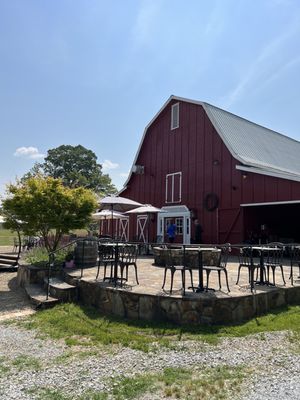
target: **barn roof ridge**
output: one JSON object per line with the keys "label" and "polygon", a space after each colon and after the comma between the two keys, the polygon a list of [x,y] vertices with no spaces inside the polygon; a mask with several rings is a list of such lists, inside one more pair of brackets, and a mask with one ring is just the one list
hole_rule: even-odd
{"label": "barn roof ridge", "polygon": [[[232,156],[242,164],[238,169],[245,169],[262,174],[300,181],[300,142],[295,139],[281,133],[268,128],[206,102],[189,99],[182,97],[171,95],[156,114],[146,126],[137,152],[133,164],[134,166],[137,160],[148,129],[170,102],[174,100],[185,102],[202,106],[211,122]],[[132,168],[121,192],[126,189],[127,184],[132,176]],[[286,152],[286,157],[281,156]]]}

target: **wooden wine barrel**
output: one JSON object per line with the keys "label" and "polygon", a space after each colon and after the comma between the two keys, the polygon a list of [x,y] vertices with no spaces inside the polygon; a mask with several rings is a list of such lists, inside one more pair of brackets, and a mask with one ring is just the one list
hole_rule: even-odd
{"label": "wooden wine barrel", "polygon": [[88,239],[84,239],[77,242],[75,248],[74,252],[74,256],[75,266],[79,268],[85,268],[92,267],[97,265],[98,249],[98,243],[97,239],[90,238]]}

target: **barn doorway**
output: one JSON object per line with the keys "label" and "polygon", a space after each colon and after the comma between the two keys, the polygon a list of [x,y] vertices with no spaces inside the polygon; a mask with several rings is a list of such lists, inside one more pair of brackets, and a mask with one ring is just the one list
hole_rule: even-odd
{"label": "barn doorway", "polygon": [[248,204],[242,205],[244,213],[244,237],[245,241],[251,240],[258,243],[270,242],[277,241],[285,243],[300,242],[300,201],[292,201],[290,202],[280,202],[268,203]]}
{"label": "barn doorway", "polygon": [[166,233],[168,223],[172,220],[177,225],[177,230],[175,239],[175,243],[190,244],[190,213],[189,209],[185,206],[167,206],[162,208],[162,212],[158,213],[157,228],[157,235],[158,241],[167,242],[168,240]]}

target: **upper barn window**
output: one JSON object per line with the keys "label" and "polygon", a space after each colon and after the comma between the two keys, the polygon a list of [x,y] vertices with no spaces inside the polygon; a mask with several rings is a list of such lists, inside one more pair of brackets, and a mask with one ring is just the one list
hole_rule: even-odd
{"label": "upper barn window", "polygon": [[177,203],[181,202],[181,198],[182,178],[182,173],[180,172],[175,172],[177,173],[167,174],[166,177],[166,203]]}
{"label": "upper barn window", "polygon": [[175,129],[179,127],[179,103],[175,103],[177,104],[172,105],[171,112],[171,130]]}

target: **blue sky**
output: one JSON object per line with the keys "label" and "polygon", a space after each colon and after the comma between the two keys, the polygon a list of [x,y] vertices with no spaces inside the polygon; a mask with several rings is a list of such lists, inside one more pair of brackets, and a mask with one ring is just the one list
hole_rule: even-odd
{"label": "blue sky", "polygon": [[0,133],[1,137],[0,170],[0,193],[4,192],[5,184],[19,178],[32,167],[35,161],[42,161],[47,150],[65,144],[75,145],[80,144],[94,151],[102,164],[104,172],[109,173],[117,187],[121,188],[130,169],[145,127],[171,94],[208,102],[287,135],[300,140],[300,0],[110,0],[0,0]]}

